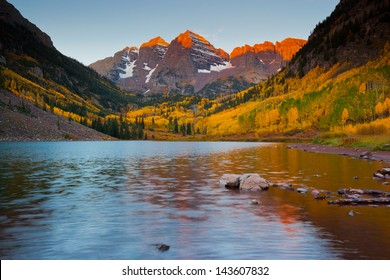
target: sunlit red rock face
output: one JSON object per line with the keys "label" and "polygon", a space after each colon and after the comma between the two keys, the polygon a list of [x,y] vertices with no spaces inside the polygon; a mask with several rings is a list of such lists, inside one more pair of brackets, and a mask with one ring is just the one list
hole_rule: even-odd
{"label": "sunlit red rock face", "polygon": [[256,44],[252,46],[247,45],[235,48],[230,55],[231,63],[235,70],[234,75],[242,75],[248,81],[252,83],[258,83],[277,73],[299,50],[306,42],[306,40],[298,39],[288,38],[280,42],[276,42],[276,44],[266,41],[261,44]]}
{"label": "sunlit red rock face", "polygon": [[[91,65],[95,70],[111,79],[127,90],[142,93],[176,93],[190,95],[200,92],[205,95],[209,95],[208,90],[210,89],[211,95],[221,91],[225,93],[230,93],[244,88],[251,84],[258,83],[279,71],[304,44],[305,40],[289,38],[275,44],[271,42],[266,42],[252,46],[247,45],[235,48],[230,55],[223,50],[216,48],[202,36],[188,30],[178,36],[169,44],[161,37],[157,37],[141,45],[136,58],[130,58],[126,50],[122,51],[122,59],[118,60],[119,52],[112,58],[108,58],[97,62]],[[242,86],[234,87],[224,84],[227,79],[231,82],[240,78]],[[212,83],[217,84],[219,87],[208,86]]]}
{"label": "sunlit red rock face", "polygon": [[288,38],[280,42],[276,42],[276,51],[282,56],[283,60],[291,60],[294,55],[306,44],[307,40],[298,39],[292,38]]}
{"label": "sunlit red rock face", "polygon": [[219,72],[229,67],[229,55],[224,51],[215,47],[203,37],[188,30],[172,41],[163,60],[156,70],[151,79],[151,91],[167,93],[194,94],[202,85],[198,86],[201,74],[210,74],[213,72]]}

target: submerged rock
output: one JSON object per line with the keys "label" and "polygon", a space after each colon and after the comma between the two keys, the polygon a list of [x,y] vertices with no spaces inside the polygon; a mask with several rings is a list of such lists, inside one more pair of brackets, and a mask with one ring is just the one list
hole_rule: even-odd
{"label": "submerged rock", "polygon": [[163,252],[168,251],[170,248],[170,246],[165,244],[155,244],[155,248],[160,251]]}

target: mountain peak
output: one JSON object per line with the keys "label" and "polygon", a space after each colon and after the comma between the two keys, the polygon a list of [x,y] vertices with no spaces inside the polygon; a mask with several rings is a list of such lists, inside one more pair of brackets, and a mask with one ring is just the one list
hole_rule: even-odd
{"label": "mountain peak", "polygon": [[279,53],[282,56],[283,60],[291,60],[292,56],[306,43],[306,40],[300,39],[291,38],[287,38],[280,42],[276,42],[276,44],[272,43],[273,42],[266,41],[261,44],[255,44],[254,46],[246,45],[241,47],[237,47],[232,51],[231,56],[230,54],[231,59],[245,54],[249,52],[256,54],[266,51],[270,51]]}
{"label": "mountain peak", "polygon": [[51,38],[45,33],[39,29],[36,25],[32,23],[21,15],[19,11],[11,4],[6,1],[0,1],[0,21],[3,21],[8,24],[16,26],[22,26],[34,35],[35,38],[45,45],[51,48],[54,48]]}
{"label": "mountain peak", "polygon": [[249,52],[257,54],[258,53],[264,51],[275,51],[275,45],[271,42],[265,41],[264,43],[260,44],[256,44],[253,46],[247,45],[247,44],[241,47],[238,47],[234,48],[230,56],[232,58],[234,58],[245,54]]}
{"label": "mountain peak", "polygon": [[182,46],[186,48],[190,48],[193,44],[193,41],[199,41],[204,44],[207,45],[211,45],[210,42],[200,35],[193,32],[189,30],[184,31],[186,32],[180,34],[177,38],[177,41],[182,44]]}
{"label": "mountain peak", "polygon": [[276,51],[280,53],[284,61],[285,60],[291,60],[295,53],[306,44],[307,40],[292,38],[287,38],[280,42],[276,42]]}
{"label": "mountain peak", "polygon": [[168,47],[169,45],[162,37],[158,36],[152,39],[147,42],[143,43],[140,48],[144,48],[147,47],[151,48],[157,45],[165,47]]}
{"label": "mountain peak", "polygon": [[126,46],[121,52],[127,51],[130,52],[138,53],[139,51],[139,49],[135,46],[130,46],[132,47]]}

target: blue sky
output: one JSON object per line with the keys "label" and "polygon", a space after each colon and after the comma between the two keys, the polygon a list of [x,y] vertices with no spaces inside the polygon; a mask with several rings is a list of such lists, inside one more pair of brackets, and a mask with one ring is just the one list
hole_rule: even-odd
{"label": "blue sky", "polygon": [[28,19],[34,23],[51,37],[57,49],[66,55],[74,58],[87,65],[95,61],[112,55],[126,46],[139,46],[150,39],[159,36],[170,42],[178,35],[188,29],[200,34],[210,41],[216,48],[221,48],[230,53],[234,47],[249,44],[261,43],[266,40],[271,42],[280,41],[287,37],[291,37],[307,39],[316,24],[326,18],[333,10],[340,0],[184,0],[65,0],[8,0]]}

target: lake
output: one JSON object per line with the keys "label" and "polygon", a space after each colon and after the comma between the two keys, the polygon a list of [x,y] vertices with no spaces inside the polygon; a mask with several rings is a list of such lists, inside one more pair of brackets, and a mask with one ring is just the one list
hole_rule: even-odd
{"label": "lake", "polygon": [[[380,162],[360,160],[346,156],[311,153],[287,148],[284,144],[217,142],[181,142],[120,141],[114,142],[54,142],[0,143],[0,231],[1,259],[196,259],[295,259],[390,259],[390,207],[335,206],[314,199],[310,193],[301,194],[272,187],[265,192],[240,192],[220,187],[218,180],[225,173],[258,173],[273,183],[287,182],[298,188],[302,186],[333,191],[343,187],[376,189],[390,191],[390,187],[372,178],[372,172],[386,165]],[[156,250],[155,244],[169,244],[170,250],[163,252]],[[250,202],[255,199],[260,203],[255,205]],[[348,215],[352,209],[356,215]]]}

